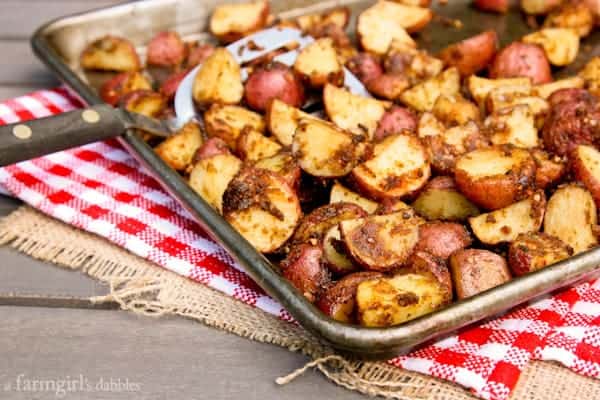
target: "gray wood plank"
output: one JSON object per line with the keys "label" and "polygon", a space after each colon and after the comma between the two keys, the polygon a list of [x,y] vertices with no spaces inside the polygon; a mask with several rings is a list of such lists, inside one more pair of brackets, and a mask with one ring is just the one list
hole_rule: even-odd
{"label": "gray wood plank", "polygon": [[[253,400],[276,399],[344,399],[349,400],[363,398],[359,394],[353,393],[329,383],[318,373],[311,372],[286,386],[280,387],[273,382],[275,378],[302,365],[307,360],[302,356],[274,346],[254,342],[209,328],[195,322],[179,318],[142,318],[126,312],[32,308],[0,307],[0,350],[0,397],[13,400],[58,398],[87,400],[92,399],[236,399]],[[44,379],[49,380],[86,379],[92,390],[66,393],[64,397],[55,396],[55,390],[41,391],[36,393],[16,390],[19,375],[22,390],[24,379]],[[95,388],[99,381],[109,382],[111,378],[122,382],[129,381],[131,391],[101,391]]]}
{"label": "gray wood plank", "polygon": [[0,63],[0,87],[4,84],[11,87],[20,86],[39,86],[43,85],[47,86],[56,85],[58,81],[52,75],[39,60],[35,57],[30,48],[28,41],[24,40],[0,40],[0,54],[10,55],[3,57],[2,63]]}

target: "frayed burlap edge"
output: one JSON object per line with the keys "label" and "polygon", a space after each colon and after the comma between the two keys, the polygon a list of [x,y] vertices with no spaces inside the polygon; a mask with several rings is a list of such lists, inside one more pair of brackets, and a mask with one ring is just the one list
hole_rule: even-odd
{"label": "frayed burlap edge", "polygon": [[[205,286],[191,281],[131,254],[99,237],[73,228],[24,206],[0,221],[0,242],[32,257],[85,273],[110,285],[110,295],[91,299],[98,302],[116,301],[123,309],[150,316],[173,314],[196,320],[213,327],[257,341],[274,344],[299,352],[313,359],[304,368],[276,381],[283,384],[294,378],[310,367],[316,368],[332,381],[343,387],[369,395],[397,399],[474,399],[468,392],[455,385],[419,374],[399,369],[382,362],[369,362],[347,359],[335,354],[331,348],[298,326],[286,322]],[[513,399],[600,399],[600,382],[580,376],[563,367],[544,362],[533,362],[525,369],[512,396]]]}

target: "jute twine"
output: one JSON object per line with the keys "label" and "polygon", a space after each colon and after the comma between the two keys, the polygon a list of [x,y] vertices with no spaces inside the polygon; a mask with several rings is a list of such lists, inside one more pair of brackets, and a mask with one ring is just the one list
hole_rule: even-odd
{"label": "jute twine", "polygon": [[[91,299],[96,302],[115,301],[122,309],[149,316],[157,317],[167,314],[174,314],[199,321],[210,326],[254,340],[277,345],[304,354],[312,360],[302,368],[275,381],[281,385],[297,377],[309,368],[316,368],[337,385],[369,395],[395,399],[475,399],[467,391],[453,384],[391,366],[383,362],[362,361],[342,357],[326,344],[296,325],[284,321],[200,284],[191,281],[131,254],[99,237],[76,229],[48,217],[24,205],[0,222],[0,242],[32,257],[85,273],[109,285],[111,294]],[[561,399],[600,399],[600,383],[593,379],[580,376],[563,367],[545,362],[532,362],[524,371],[512,396],[513,399]]]}

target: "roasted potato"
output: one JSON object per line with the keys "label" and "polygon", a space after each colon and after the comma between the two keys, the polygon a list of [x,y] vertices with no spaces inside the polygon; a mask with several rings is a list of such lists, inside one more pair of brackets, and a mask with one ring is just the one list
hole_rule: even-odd
{"label": "roasted potato", "polygon": [[263,169],[251,168],[246,168],[239,173],[229,184],[223,195],[223,214],[225,219],[247,240],[260,252],[269,253],[276,251],[291,237],[302,214],[298,197],[283,178],[277,174]]}
{"label": "roasted potato", "polygon": [[442,94],[437,99],[434,104],[432,112],[434,116],[448,126],[464,125],[471,121],[477,122],[480,121],[480,112],[477,106],[473,103],[467,100],[459,94],[451,95]]}
{"label": "roasted potato", "polygon": [[337,225],[340,221],[365,217],[368,213],[356,204],[344,202],[336,202],[338,203],[327,204],[317,208],[302,218],[292,238],[292,243],[309,243],[316,244],[321,242],[324,236],[332,227]]}
{"label": "roasted potato", "polygon": [[359,284],[365,281],[383,278],[382,274],[375,272],[366,271],[353,273],[344,277],[326,288],[321,294],[316,304],[319,309],[332,318],[341,322],[352,323],[356,323],[356,293]]}
{"label": "roasted potato", "polygon": [[378,59],[373,54],[362,52],[350,58],[345,65],[363,84],[365,84],[379,77],[383,74],[383,69]]}
{"label": "roasted potato", "polygon": [[503,108],[486,118],[484,126],[493,144],[498,145],[508,144],[524,148],[531,148],[539,146],[538,133],[535,124],[535,119],[533,113],[528,105],[518,105],[513,107]]}
{"label": "roasted potato", "polygon": [[410,106],[420,112],[427,111],[431,111],[436,101],[441,94],[453,96],[460,92],[460,76],[456,68],[452,67],[444,71],[438,75],[412,87],[401,94],[400,101],[406,105]]}
{"label": "roasted potato", "polygon": [[174,73],[168,76],[160,85],[159,92],[165,97],[168,102],[172,102],[173,101],[178,88],[182,80],[186,77],[190,70],[183,70]]}
{"label": "roasted potato", "polygon": [[211,33],[224,43],[232,42],[261,29],[266,26],[267,21],[269,14],[269,4],[268,0],[259,0],[245,3],[225,4],[216,6],[210,19],[209,24],[209,29]]}
{"label": "roasted potato", "polygon": [[467,85],[470,93],[474,100],[482,107],[484,106],[490,92],[497,88],[509,86],[515,88],[520,87],[522,92],[527,93],[531,91],[532,86],[530,78],[524,77],[497,79],[489,79],[480,77],[473,75],[468,78]]}
{"label": "roasted potato", "polygon": [[212,137],[203,142],[203,143],[197,150],[193,158],[193,162],[196,163],[201,160],[209,158],[218,155],[231,154],[230,148],[228,146],[223,140],[217,137]]}
{"label": "roasted potato", "polygon": [[179,66],[184,60],[186,56],[186,48],[178,33],[171,31],[163,31],[155,35],[148,44],[146,54],[146,64],[159,67],[173,68]]}
{"label": "roasted potato", "polygon": [[596,56],[586,63],[579,73],[579,75],[584,81],[584,86],[588,91],[597,96],[600,95],[600,57]]}
{"label": "roasted potato", "polygon": [[521,0],[521,7],[524,12],[531,15],[544,14],[548,13],[561,4],[562,0]]}
{"label": "roasted potato", "polygon": [[534,96],[539,97],[544,99],[548,99],[553,93],[561,89],[579,88],[579,89],[583,88],[584,84],[584,79],[578,76],[567,78],[548,83],[534,86],[531,93]]}
{"label": "roasted potato", "polygon": [[544,118],[549,111],[550,107],[548,101],[540,97],[533,96],[529,93],[522,90],[522,87],[517,87],[503,86],[492,90],[489,94],[485,104],[488,113],[494,113],[502,110],[520,105],[527,105],[531,113],[535,118],[537,127],[539,121],[540,121],[539,125],[542,125]]}
{"label": "roasted potato", "polygon": [[222,139],[233,149],[235,149],[240,135],[245,128],[260,133],[265,132],[265,123],[261,115],[240,106],[230,105],[213,104],[204,114],[204,122],[206,131],[209,137],[218,137]]}
{"label": "roasted potato", "polygon": [[594,199],[597,207],[600,206],[600,152],[594,147],[587,145],[578,145],[573,151],[570,157],[572,170],[576,179],[583,183]]}
{"label": "roasted potato", "polygon": [[374,133],[374,140],[379,141],[390,135],[406,132],[412,132],[416,131],[418,121],[416,116],[413,112],[406,108],[397,106],[393,106],[383,114]]}
{"label": "roasted potato", "polygon": [[303,48],[298,55],[293,67],[295,72],[306,82],[313,88],[320,88],[329,83],[338,86],[342,86],[344,82],[344,75],[343,66],[338,59],[332,38],[321,38]]}
{"label": "roasted potato", "polygon": [[546,206],[546,201],[544,192],[540,190],[528,198],[510,205],[504,208],[500,209],[474,217],[469,218],[469,224],[475,236],[483,243],[490,245],[495,245],[499,243],[514,241],[518,235],[526,233],[537,232],[541,227]]}
{"label": "roasted potato", "polygon": [[397,198],[411,194],[420,189],[427,181],[431,173],[430,166],[426,150],[418,138],[404,134],[389,136],[374,146],[372,157],[352,170],[351,178],[354,182],[368,197],[376,199]]}
{"label": "roasted potato", "polygon": [[503,14],[507,12],[509,7],[509,0],[474,0],[473,2],[474,6],[480,10],[498,13],[502,13]]}
{"label": "roasted potato", "polygon": [[509,281],[511,277],[506,260],[501,256],[487,250],[477,249],[465,249],[456,252],[450,256],[449,264],[454,284],[455,291],[458,299],[463,299],[474,295]]}
{"label": "roasted potato", "polygon": [[594,16],[589,7],[582,2],[568,2],[565,2],[558,8],[553,11],[545,18],[543,26],[545,28],[569,28],[574,30],[580,38],[589,35],[594,25]]}
{"label": "roasted potato", "polygon": [[158,145],[154,149],[159,156],[172,168],[179,171],[185,171],[188,166],[192,163],[195,154],[202,144],[203,140],[200,128],[196,122],[192,121],[187,123],[173,135],[169,137]]}
{"label": "roasted potato", "polygon": [[458,223],[448,222],[432,222],[424,224],[419,227],[419,241],[414,251],[422,251],[445,260],[454,252],[471,246],[472,240],[469,233],[464,226]]}
{"label": "roasted potato", "polygon": [[549,199],[544,220],[544,232],[548,234],[556,237],[572,248],[575,254],[585,251],[598,244],[594,230],[597,224],[597,219],[596,208],[593,197],[587,190],[574,184],[568,184],[557,189]]}
{"label": "roasted potato", "polygon": [[[432,16],[431,10],[417,7],[407,7],[390,1],[380,0],[374,5],[363,12],[359,15],[357,25],[357,34],[359,42],[363,49],[374,54],[381,55],[386,54],[394,42],[399,42],[410,47],[416,47],[416,44],[407,32],[406,27],[410,24],[416,30],[421,28],[427,25]],[[407,11],[414,12],[409,18]]]}
{"label": "roasted potato", "polygon": [[535,188],[544,189],[554,186],[563,178],[567,171],[567,167],[566,160],[558,156],[552,156],[544,150],[538,149],[532,149],[531,153],[536,163],[537,169],[536,167]]}
{"label": "roasted potato", "polygon": [[370,200],[356,193],[345,187],[341,184],[339,182],[335,182],[331,188],[330,199],[330,204],[344,202],[355,204],[364,209],[368,214],[372,214],[376,211],[378,207],[378,203]]}
{"label": "roasted potato", "polygon": [[108,35],[100,38],[94,41],[87,46],[81,54],[80,61],[82,68],[89,70],[118,71],[122,72],[139,70],[141,66],[140,60],[132,43],[125,38]]}
{"label": "roasted potato", "polygon": [[292,249],[286,258],[280,264],[283,276],[302,293],[305,298],[311,302],[315,302],[322,288],[329,283],[330,279],[329,273],[321,261],[323,251],[321,247],[307,244],[300,244]]}
{"label": "roasted potato", "polygon": [[143,89],[139,90],[135,90],[124,95],[119,101],[119,105],[129,111],[155,118],[159,116],[164,109],[166,104],[166,99],[160,94],[151,90],[146,90]]}
{"label": "roasted potato", "polygon": [[332,122],[342,129],[351,131],[359,135],[365,135],[367,138],[372,139],[375,131],[387,108],[388,104],[378,100],[356,95],[344,89],[329,84],[325,86],[323,93],[323,101],[327,115]]}
{"label": "roasted potato", "polygon": [[186,61],[186,67],[190,69],[202,63],[214,52],[215,48],[213,45],[206,43],[194,43],[188,47],[188,55]]}
{"label": "roasted potato", "polygon": [[534,84],[540,84],[552,81],[551,68],[543,48],[537,44],[514,42],[497,53],[490,67],[489,74],[491,79],[502,78],[529,77]]}
{"label": "roasted potato", "polygon": [[260,159],[253,165],[257,168],[266,169],[271,171],[277,173],[285,179],[289,186],[297,192],[298,191],[301,177],[301,170],[297,162],[293,157],[290,152],[282,151],[272,156]]}
{"label": "roasted potato", "polygon": [[439,58],[448,66],[456,67],[463,78],[469,76],[484,69],[493,59],[498,49],[498,37],[495,31],[486,31],[449,46],[442,50],[439,54]]}
{"label": "roasted potato", "polygon": [[409,81],[404,75],[384,73],[377,78],[370,81],[366,84],[366,86],[370,93],[374,95],[375,97],[387,100],[397,100],[410,85]]}
{"label": "roasted potato", "polygon": [[341,129],[326,121],[312,118],[299,121],[293,139],[291,149],[301,168],[310,175],[318,177],[339,177],[344,176],[352,170],[362,156],[364,146],[360,146],[361,138]]}
{"label": "roasted potato", "polygon": [[310,32],[320,26],[326,26],[332,24],[343,29],[347,26],[350,18],[350,9],[346,7],[339,7],[323,13],[302,15],[295,19],[295,21],[300,29],[306,32]]}
{"label": "roasted potato", "polygon": [[100,89],[100,97],[107,103],[111,105],[116,106],[124,95],[137,90],[152,90],[152,85],[148,78],[140,72],[134,71],[136,72],[123,72],[108,80],[104,83]]}
{"label": "roasted potato", "polygon": [[428,273],[402,273],[389,278],[384,278],[364,281],[358,285],[356,299],[358,319],[361,324],[368,327],[383,327],[397,325],[429,313],[449,303],[451,299],[451,293],[447,293],[447,288],[432,275]]}
{"label": "roasted potato", "polygon": [[529,44],[537,44],[542,46],[550,63],[556,66],[565,66],[571,64],[575,59],[579,50],[579,37],[573,29],[567,28],[545,28],[539,31],[523,36],[522,41]]}
{"label": "roasted potato", "polygon": [[368,216],[364,218],[342,220],[339,224],[341,236],[351,257],[366,269],[378,271],[391,271],[405,264],[418,242],[421,219],[415,215],[414,211],[404,210],[392,214]]}
{"label": "roasted potato", "polygon": [[282,149],[281,145],[274,140],[253,129],[244,128],[237,140],[236,148],[236,152],[243,161],[254,161],[273,156],[278,153]]}
{"label": "roasted potato", "polygon": [[463,221],[470,217],[478,215],[480,210],[473,204],[462,194],[457,189],[453,179],[447,176],[440,176],[432,179],[426,185],[412,205],[418,214],[430,221],[440,220],[445,221]]}
{"label": "roasted potato", "polygon": [[535,182],[536,164],[529,151],[511,146],[494,146],[473,151],[462,156],[456,161],[455,174],[456,184],[460,191],[471,201],[480,207],[489,210],[496,210],[507,206],[527,196],[530,192]]}
{"label": "roasted potato", "polygon": [[[380,202],[378,207],[375,212],[376,215],[383,215],[392,214],[396,213],[400,211],[408,211],[412,214],[414,211],[414,209],[403,201],[396,199],[385,199]],[[420,224],[426,221],[422,220],[418,222]]]}
{"label": "roasted potato", "polygon": [[202,65],[195,78],[193,86],[193,97],[196,102],[202,106],[206,107],[213,103],[228,104],[236,104],[240,102],[244,94],[244,87],[242,83],[240,67],[226,48],[217,48],[205,61]]}
{"label": "roasted potato", "polygon": [[293,141],[293,137],[298,126],[298,122],[301,120],[308,120],[315,117],[296,108],[291,106],[281,100],[275,99],[267,106],[266,119],[268,129],[275,138],[284,146],[291,146]]}
{"label": "roasted potato", "polygon": [[543,268],[567,258],[573,254],[573,250],[559,239],[544,233],[531,233],[529,234],[521,234],[510,244],[507,258],[510,269],[515,276],[520,276]]}
{"label": "roasted potato", "polygon": [[330,271],[332,271],[335,275],[342,276],[358,271],[358,267],[347,253],[347,251],[344,243],[341,239],[341,235],[339,230],[339,226],[335,225],[329,229],[323,238],[323,259]]}
{"label": "roasted potato", "polygon": [[445,260],[441,258],[424,251],[420,251],[416,250],[411,256],[408,262],[408,266],[400,270],[403,272],[413,272],[433,276],[440,283],[447,293],[449,298],[452,299],[453,287],[451,276]]}
{"label": "roasted potato", "polygon": [[299,108],[304,104],[305,98],[304,88],[298,76],[294,73],[292,69],[283,64],[277,62],[273,62],[265,66],[255,69],[248,78],[245,84],[245,100],[249,107],[257,111],[264,112],[267,108],[269,103],[275,99],[278,99],[291,106]]}

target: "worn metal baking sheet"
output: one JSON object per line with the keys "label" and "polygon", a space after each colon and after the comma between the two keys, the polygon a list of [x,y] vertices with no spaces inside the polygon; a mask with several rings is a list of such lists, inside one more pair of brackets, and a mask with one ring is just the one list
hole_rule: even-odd
{"label": "worn metal baking sheet", "polygon": [[[262,288],[282,303],[301,324],[339,349],[370,358],[391,356],[486,317],[492,316],[544,293],[593,276],[600,262],[600,249],[590,251],[462,301],[454,303],[443,309],[396,327],[384,328],[369,328],[339,323],[325,316],[308,301],[277,273],[277,268],[261,255],[192,190],[179,175],[165,164],[135,132],[129,131],[120,138],[121,142],[191,214],[201,226],[229,251]],[[78,65],[79,55],[86,44],[98,37],[108,33],[126,37],[133,41],[142,56],[144,52],[143,45],[159,30],[174,29],[187,39],[208,38],[205,32],[208,16],[218,0],[145,0],[60,18],[41,27],[32,37],[32,46],[39,58],[87,103],[97,104],[102,102],[93,88],[106,77],[84,74]],[[443,6],[436,5],[435,10],[439,15],[426,31],[419,33],[418,41],[425,47],[435,51],[448,44],[487,29],[496,29],[503,43],[514,40],[530,30],[517,10],[503,17],[480,13],[469,6],[470,1],[454,0]],[[348,5],[354,14],[349,25],[354,26],[357,13],[370,5],[373,1],[359,1],[271,0],[273,13],[284,18],[327,9],[339,5]],[[579,60],[570,68],[577,69],[589,56],[599,53],[600,33],[596,33],[584,42]],[[462,28],[455,27],[450,23],[454,18],[462,21]]]}

